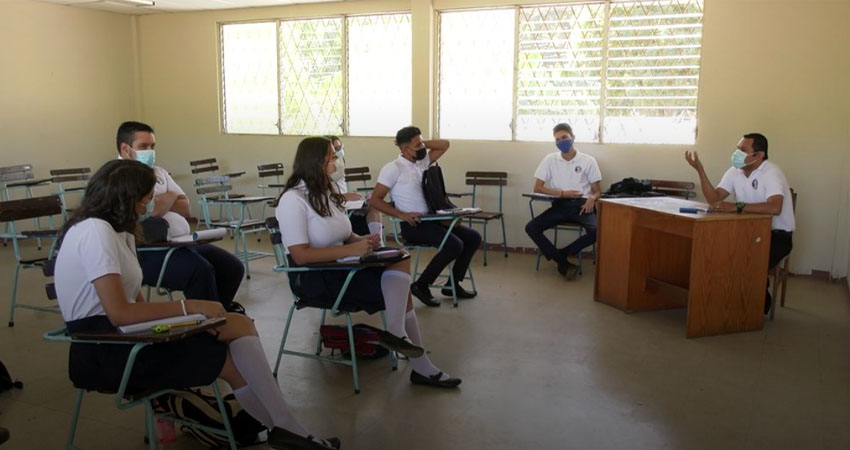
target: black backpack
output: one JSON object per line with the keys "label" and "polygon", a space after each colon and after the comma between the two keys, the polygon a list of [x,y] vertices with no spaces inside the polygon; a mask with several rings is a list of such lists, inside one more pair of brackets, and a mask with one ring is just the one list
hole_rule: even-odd
{"label": "black backpack", "polygon": [[[224,429],[222,418],[215,396],[203,392],[199,389],[186,389],[172,392],[161,396],[156,399],[154,405],[158,412],[165,412],[209,426]],[[255,444],[261,442],[259,434],[267,428],[249,414],[240,405],[233,394],[228,394],[222,398],[235,439],[240,446]],[[183,425],[180,429],[211,449],[229,448],[229,443],[226,437]]]}
{"label": "black backpack", "polygon": [[3,392],[7,390],[11,390],[12,388],[23,389],[23,383],[18,380],[13,380],[8,370],[4,364],[0,360],[0,392]]}
{"label": "black backpack", "polygon": [[423,172],[422,185],[423,193],[430,213],[435,213],[439,210],[446,210],[458,208],[448,198],[446,191],[441,169],[436,162]]}

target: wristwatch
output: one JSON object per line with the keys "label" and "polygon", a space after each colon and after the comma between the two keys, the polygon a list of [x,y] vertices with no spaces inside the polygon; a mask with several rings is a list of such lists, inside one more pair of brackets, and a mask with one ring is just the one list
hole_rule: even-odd
{"label": "wristwatch", "polygon": [[739,214],[743,213],[743,210],[746,204],[744,202],[740,202],[740,201],[736,203],[737,213]]}

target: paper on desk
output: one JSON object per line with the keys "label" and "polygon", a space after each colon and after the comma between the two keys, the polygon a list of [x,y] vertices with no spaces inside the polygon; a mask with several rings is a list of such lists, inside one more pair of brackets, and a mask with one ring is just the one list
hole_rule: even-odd
{"label": "paper on desk", "polygon": [[190,315],[182,315],[132,324],[117,327],[122,334],[129,334],[150,331],[153,326],[158,325],[169,325],[186,322],[204,321],[208,318],[202,314],[192,314]]}
{"label": "paper on desk", "polygon": [[361,209],[364,205],[365,201],[361,199],[362,200],[347,200],[344,204],[345,209],[348,210],[354,210]]}
{"label": "paper on desk", "polygon": [[216,229],[200,230],[193,233],[177,237],[171,239],[172,242],[190,242],[199,240],[216,239],[221,239],[226,235],[227,231],[225,228],[214,228]]}
{"label": "paper on desk", "polygon": [[439,210],[436,211],[437,214],[472,214],[476,213],[481,212],[481,208],[474,207],[467,207],[463,208],[459,208]]}
{"label": "paper on desk", "polygon": [[361,261],[359,256],[348,256],[346,257],[340,258],[336,260],[339,263],[352,263]]}

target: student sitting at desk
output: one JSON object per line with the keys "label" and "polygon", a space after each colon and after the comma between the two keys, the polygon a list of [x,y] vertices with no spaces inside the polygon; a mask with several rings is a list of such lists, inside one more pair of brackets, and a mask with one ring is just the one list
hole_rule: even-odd
{"label": "student sitting at desk", "polygon": [[[63,228],[56,262],[54,282],[60,308],[69,332],[113,331],[119,326],[170,317],[198,313],[211,318],[226,317],[228,322],[208,333],[202,333],[178,341],[148,346],[139,351],[128,385],[135,389],[184,388],[207,385],[220,377],[228,382],[240,404],[252,416],[271,429],[268,442],[274,449],[313,449],[322,450],[339,448],[339,440],[317,441],[291,413],[271,372],[259,337],[251,319],[243,315],[226,313],[221,303],[203,300],[146,303],[141,295],[142,270],[136,257],[134,234],[138,232],[138,221],[154,208],[154,189],[157,179],[153,169],[137,161],[113,160],[101,167],[89,181],[81,204]],[[130,345],[71,344],[69,358],[69,375],[75,386],[108,390],[117,388],[130,351]]]}
{"label": "student sitting at desk", "polygon": [[[568,261],[567,257],[578,253],[596,241],[597,219],[595,204],[601,194],[600,187],[601,173],[595,158],[576,149],[574,143],[575,136],[570,126],[564,122],[554,126],[553,133],[558,152],[548,154],[541,162],[535,172],[534,192],[555,197],[551,207],[526,224],[526,231],[547,259],[556,261],[558,265],[558,272],[571,280],[575,278],[578,272],[578,267]],[[565,222],[579,223],[584,229],[585,233],[563,249],[558,250],[544,234],[545,231]]]}
{"label": "student sitting at desk", "polygon": [[[233,301],[244,275],[244,267],[239,259],[229,252],[214,245],[201,245],[193,247],[176,249],[170,258],[161,286],[168,289],[182,291],[187,298],[201,298],[221,302],[229,312],[245,311],[242,306]],[[155,165],[155,153],[156,141],[153,129],[145,123],[127,121],[119,126],[116,139],[119,158],[140,161],[153,168],[156,178],[154,206],[151,216],[166,219],[173,237],[189,234],[191,230],[187,220],[190,216],[190,208],[187,196],[166,170]],[[161,270],[167,251],[144,251],[137,254],[143,273],[143,283],[149,286],[155,286]]]}
{"label": "student sitting at desk", "polygon": [[[381,239],[381,246],[383,246],[383,229],[382,214],[373,208],[369,208],[365,214],[358,211],[349,216],[353,232],[359,235],[378,235]],[[348,192],[348,185],[345,178],[345,149],[338,136],[325,136],[332,142],[337,160],[337,169],[331,176],[339,192],[349,201],[353,201],[364,199],[361,195],[355,192]],[[365,199],[368,204],[372,193],[369,193]]]}
{"label": "student sitting at desk", "polygon": [[[336,165],[337,157],[329,140],[323,137],[311,137],[303,140],[298,146],[292,172],[278,201],[275,213],[290,262],[297,266],[334,261],[348,256],[361,256],[379,247],[379,241],[376,235],[362,236],[353,233],[343,205],[344,197],[333,189],[330,175],[339,169]],[[409,356],[412,368],[410,379],[412,383],[447,388],[457,387],[462,380],[450,376],[434,366],[424,351],[417,318],[410,297],[409,259],[384,267],[364,268],[354,275],[342,300],[342,305],[355,305],[370,314],[385,309],[387,321],[387,331],[381,335],[381,345]],[[327,302],[327,308],[332,306],[348,274],[344,271],[308,271],[289,273],[291,291],[302,298]]]}
{"label": "student sitting at desk", "polygon": [[[701,188],[711,211],[764,214],[773,215],[768,267],[772,270],[792,249],[792,233],[795,228],[795,220],[790,189],[784,174],[779,167],[768,160],[768,139],[760,133],[750,133],[743,136],[737,144],[731,158],[732,167],[727,170],[716,188],[710,181],[696,152],[685,152],[686,161],[697,171],[700,178]],[[769,313],[772,300],[769,289],[766,294],[764,310],[765,314]],[[735,194],[736,203],[724,201],[731,193]]]}
{"label": "student sitting at desk", "polygon": [[[419,222],[418,217],[429,212],[422,188],[423,172],[449,149],[450,143],[446,140],[423,141],[419,128],[411,126],[398,130],[395,141],[401,153],[394,161],[388,163],[381,169],[372,197],[372,207],[402,220],[400,224],[402,237],[411,244],[438,247],[446,235],[447,225],[436,221]],[[464,279],[475,252],[479,249],[482,239],[477,231],[457,224],[453,229],[442,250],[436,254],[417,280],[410,287],[411,293],[428,306],[437,307],[441,304],[433,298],[429,288],[445,268],[454,260],[453,273],[457,298],[473,298],[477,293],[464,290],[460,284]],[[452,296],[449,281],[441,292],[447,296]],[[388,192],[393,197],[394,207],[384,200]]]}

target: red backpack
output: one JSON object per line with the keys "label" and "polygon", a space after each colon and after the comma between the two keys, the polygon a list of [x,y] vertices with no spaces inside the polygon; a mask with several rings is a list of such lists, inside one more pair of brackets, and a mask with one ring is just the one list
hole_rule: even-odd
{"label": "red backpack", "polygon": [[[376,359],[381,358],[389,354],[388,350],[376,344],[382,330],[366,324],[359,323],[352,326],[355,343],[355,352],[356,356],[368,359]],[[322,343],[325,348],[331,349],[332,353],[336,350],[340,350],[343,355],[347,355],[350,349],[347,329],[345,326],[333,325],[321,325],[320,332]]]}

